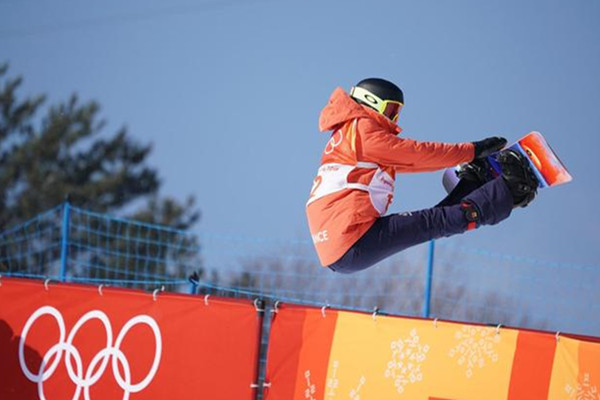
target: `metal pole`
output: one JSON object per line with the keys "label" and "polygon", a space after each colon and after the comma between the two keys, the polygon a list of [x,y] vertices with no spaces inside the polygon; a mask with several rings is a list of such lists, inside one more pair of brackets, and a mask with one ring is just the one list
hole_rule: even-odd
{"label": "metal pole", "polygon": [[196,292],[197,287],[196,283],[192,282],[190,282],[189,293],[193,295],[197,293]]}
{"label": "metal pole", "polygon": [[69,236],[70,214],[71,213],[69,201],[65,201],[63,208],[63,214],[61,236],[61,256],[60,279],[62,282],[66,281],[68,252]]}
{"label": "metal pole", "polygon": [[428,261],[426,277],[425,290],[425,295],[423,311],[423,317],[429,318],[430,314],[431,291],[433,274],[434,256],[435,243],[433,239],[429,243]]}
{"label": "metal pole", "polygon": [[259,400],[263,399],[264,391],[264,372],[261,367],[261,363],[263,356],[266,360],[266,355],[265,353],[266,347],[263,347],[263,326],[265,322],[265,318],[267,303],[261,299],[255,299],[254,304],[257,310],[258,326],[258,333],[257,354],[256,365],[255,365],[253,381],[251,384],[251,388],[255,389],[254,395],[254,399]]}
{"label": "metal pole", "polygon": [[188,278],[189,283],[190,281],[190,285],[189,294],[193,295],[197,293],[197,289],[199,285],[200,281],[200,277],[198,271],[194,271]]}

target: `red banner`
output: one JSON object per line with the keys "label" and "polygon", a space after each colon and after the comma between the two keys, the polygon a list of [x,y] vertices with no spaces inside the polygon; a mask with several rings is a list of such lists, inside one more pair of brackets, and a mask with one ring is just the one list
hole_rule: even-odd
{"label": "red banner", "polygon": [[600,344],[597,338],[575,338],[551,333],[411,318],[393,317],[288,305],[279,308],[271,327],[266,376],[266,400],[406,399],[423,400],[444,400],[600,399]]}
{"label": "red banner", "polygon": [[251,386],[256,380],[260,319],[252,302],[164,293],[153,294],[140,291],[54,283],[47,285],[39,281],[2,278],[0,289],[0,399],[133,399],[252,399],[255,393]]}

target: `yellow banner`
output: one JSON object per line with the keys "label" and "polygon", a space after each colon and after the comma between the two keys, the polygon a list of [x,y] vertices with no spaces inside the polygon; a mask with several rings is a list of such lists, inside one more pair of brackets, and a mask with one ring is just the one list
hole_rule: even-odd
{"label": "yellow banner", "polygon": [[450,399],[479,400],[483,398],[491,400],[507,398],[517,331],[507,330],[498,331],[494,328],[418,320],[378,316],[374,317],[356,313],[339,313],[330,358],[327,380],[331,390],[326,392],[326,400],[343,399],[400,398],[428,400],[432,397]]}
{"label": "yellow banner", "polygon": [[295,306],[289,310],[281,309],[273,322],[270,340],[267,374],[269,385],[265,400],[357,400],[380,399],[441,400],[535,400],[541,399],[588,400],[600,400],[600,343],[594,338],[582,340],[541,332],[449,322],[438,322],[415,318],[392,317]]}

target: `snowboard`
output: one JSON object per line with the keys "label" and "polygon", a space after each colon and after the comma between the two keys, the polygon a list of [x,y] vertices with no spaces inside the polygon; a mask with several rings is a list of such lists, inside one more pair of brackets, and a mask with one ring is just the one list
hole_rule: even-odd
{"label": "snowboard", "polygon": [[[524,155],[528,161],[539,182],[539,189],[561,185],[571,181],[572,177],[565,166],[561,161],[540,132],[532,131],[507,148],[515,150]],[[443,186],[449,194],[459,181],[457,171],[461,166],[445,169],[443,176]],[[502,173],[502,169],[497,160],[498,152],[486,157],[492,169],[492,175],[497,176]]]}

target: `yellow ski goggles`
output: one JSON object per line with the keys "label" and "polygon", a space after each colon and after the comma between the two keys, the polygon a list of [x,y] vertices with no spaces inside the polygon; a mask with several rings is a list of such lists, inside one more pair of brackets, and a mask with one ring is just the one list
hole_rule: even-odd
{"label": "yellow ski goggles", "polygon": [[368,105],[394,122],[397,122],[401,110],[404,104],[398,101],[390,100],[383,100],[369,91],[360,87],[352,87],[350,94],[351,97]]}

